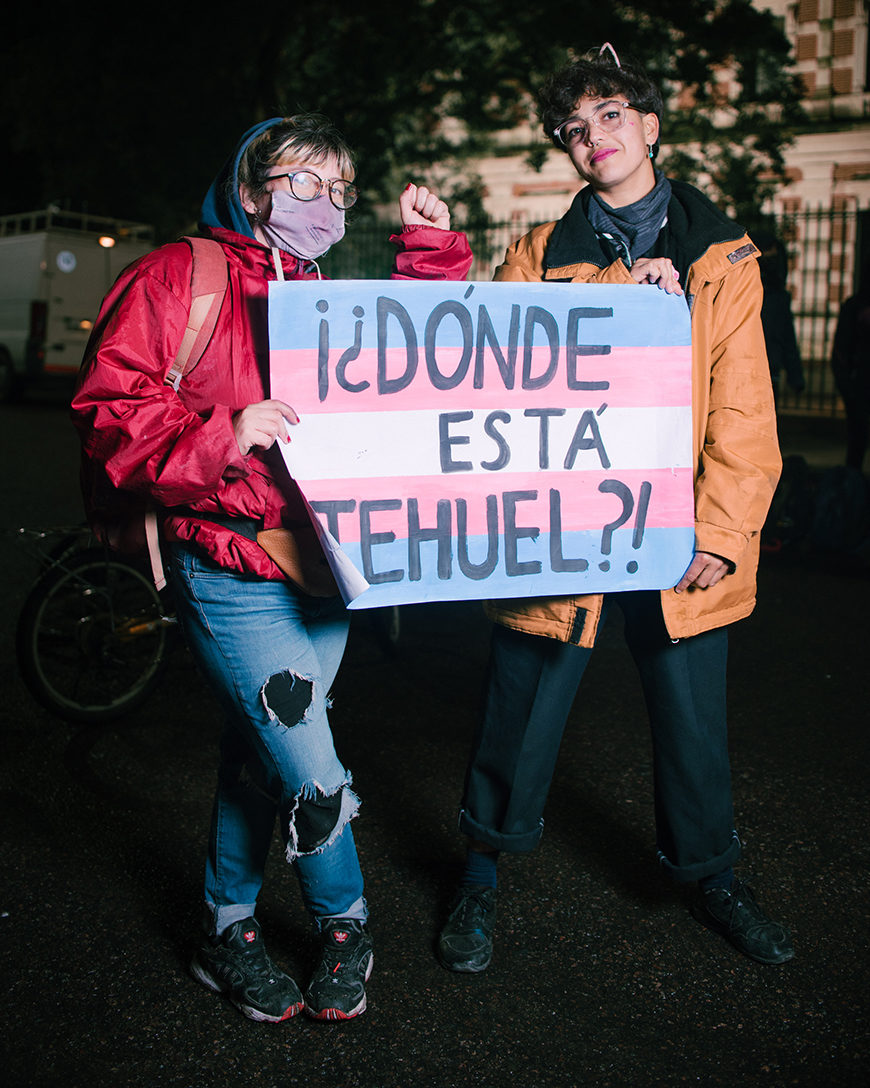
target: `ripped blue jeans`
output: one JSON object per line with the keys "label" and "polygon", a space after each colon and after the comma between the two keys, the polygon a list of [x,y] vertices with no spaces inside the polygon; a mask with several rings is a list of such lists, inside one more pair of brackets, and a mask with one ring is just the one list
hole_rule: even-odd
{"label": "ripped blue jeans", "polygon": [[340,597],[313,598],[297,592],[291,584],[228,572],[191,547],[173,543],[169,554],[179,618],[193,656],[226,714],[205,875],[205,899],[215,933],[254,913],[277,816],[287,858],[298,876],[303,900],[316,921],[332,916],[366,918],[362,876],[350,823],[360,803],[350,787],[350,776],[337,757],[328,720],[329,692],[346,644],[349,616]]}

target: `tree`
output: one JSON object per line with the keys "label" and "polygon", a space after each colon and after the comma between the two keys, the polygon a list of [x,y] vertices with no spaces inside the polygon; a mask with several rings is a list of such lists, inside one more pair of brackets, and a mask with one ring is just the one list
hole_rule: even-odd
{"label": "tree", "polygon": [[[583,0],[568,8],[558,0],[513,5],[506,13],[504,0],[421,0],[403,7],[400,19],[392,9],[363,15],[355,4],[339,0],[332,7],[334,36],[312,40],[301,35],[289,40],[276,71],[275,91],[286,93],[292,83],[289,70],[327,80],[323,109],[341,120],[355,146],[360,147],[365,189],[373,197],[391,199],[410,170],[433,171],[472,217],[481,213],[480,188],[475,186],[475,161],[493,148],[495,134],[535,118],[534,98],[545,75],[571,58],[606,40],[615,43],[619,52],[638,57],[659,80],[670,99],[664,142],[680,150],[667,159],[670,173],[699,182],[738,214],[753,217],[784,176],[784,150],[801,115],[799,82],[788,70],[789,45],[770,12],[755,10],[749,0],[639,0],[632,4],[603,5]],[[532,164],[543,162],[547,145],[542,139],[524,148]],[[347,73],[341,78],[328,78],[331,72]]]}
{"label": "tree", "polygon": [[803,90],[798,76],[789,71],[790,46],[770,12],[755,10],[750,0],[731,0],[726,4],[715,5],[704,23],[705,34],[700,43],[701,53],[684,69],[679,59],[666,78],[672,88],[680,87],[666,124],[668,173],[704,185],[721,205],[729,208],[747,225],[761,223],[763,206],[785,178],[785,151],[793,140],[796,128],[806,119],[800,102]]}
{"label": "tree", "polygon": [[[237,136],[256,119],[308,109],[320,110],[335,121],[358,152],[365,207],[394,197],[413,173],[438,169],[471,216],[481,208],[474,162],[492,148],[495,134],[534,118],[534,96],[545,74],[596,43],[611,40],[620,53],[636,54],[684,104],[666,119],[665,135],[680,141],[683,150],[668,163],[683,176],[703,176],[738,209],[758,199],[782,170],[782,151],[797,114],[798,85],[787,73],[788,45],[769,14],[756,11],[748,0],[645,0],[607,5],[581,0],[568,8],[559,0],[507,4],[502,0],[406,0],[406,4],[365,10],[358,0],[333,0],[327,7],[278,5],[247,17],[237,4],[179,5],[156,0],[132,23],[85,21],[76,8],[59,4],[40,26],[17,11],[8,15],[2,61],[3,128],[9,163],[0,185],[0,212],[28,210],[50,201],[155,223],[161,236],[173,235],[193,224],[205,188]],[[727,106],[720,101],[720,76],[732,72],[733,92]],[[540,162],[546,145],[541,140],[522,149]]]}

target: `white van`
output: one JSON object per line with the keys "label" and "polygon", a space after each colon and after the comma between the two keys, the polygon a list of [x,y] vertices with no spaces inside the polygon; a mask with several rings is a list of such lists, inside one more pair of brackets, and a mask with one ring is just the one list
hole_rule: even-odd
{"label": "white van", "polygon": [[41,211],[0,217],[0,401],[7,401],[28,385],[53,375],[74,376],[78,371],[86,343],[104,296],[125,265],[154,248],[153,229],[147,225],[63,210],[53,206]]}

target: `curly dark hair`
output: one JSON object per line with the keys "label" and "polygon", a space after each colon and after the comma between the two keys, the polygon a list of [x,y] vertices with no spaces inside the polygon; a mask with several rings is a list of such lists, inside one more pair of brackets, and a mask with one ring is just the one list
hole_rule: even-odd
{"label": "curly dark hair", "polygon": [[[560,124],[571,116],[579,99],[585,96],[605,98],[621,97],[645,113],[654,113],[661,123],[663,105],[661,93],[637,62],[630,59],[620,65],[610,46],[602,46],[551,75],[545,82],[538,95],[538,113],[546,135],[559,150],[567,150],[553,133]],[[652,147],[653,157],[658,154],[659,140]]]}

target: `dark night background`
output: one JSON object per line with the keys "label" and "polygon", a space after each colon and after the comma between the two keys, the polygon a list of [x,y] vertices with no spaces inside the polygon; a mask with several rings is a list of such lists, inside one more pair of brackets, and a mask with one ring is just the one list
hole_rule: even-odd
{"label": "dark night background", "polygon": [[[104,7],[46,3],[33,11],[19,4],[4,14],[0,51],[0,137],[5,151],[0,187],[0,215],[31,211],[53,202],[73,210],[154,224],[161,242],[194,224],[204,191],[242,132],[259,119],[305,110],[320,110],[334,121],[359,155],[358,180],[364,193],[357,215],[379,200],[393,201],[413,169],[448,164],[447,194],[466,216],[480,213],[480,187],[474,176],[474,159],[492,150],[492,134],[530,118],[528,94],[534,94],[544,75],[598,42],[614,40],[624,56],[634,53],[667,88],[678,81],[692,85],[696,104],[666,121],[672,139],[704,138],[704,167],[727,186],[726,198],[741,213],[750,213],[782,167],[781,146],[799,117],[797,83],[785,68],[790,48],[771,18],[746,0],[638,0],[632,7],[579,0],[568,9],[560,0],[464,0],[412,0],[400,5],[363,6],[355,0],[334,0],[326,6],[274,4],[254,9],[221,0],[208,4],[156,0],[148,5]],[[741,153],[737,157],[713,122],[713,71],[726,58],[734,65],[741,89],[732,132]],[[438,126],[446,114],[466,125],[460,148],[452,145]],[[691,179],[692,163],[681,154],[668,167]],[[546,145],[541,141],[524,150],[539,162]]]}

